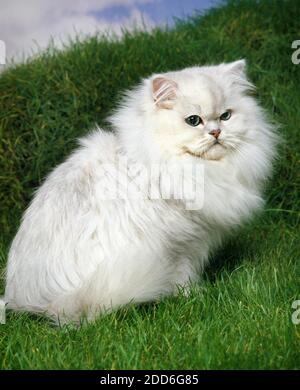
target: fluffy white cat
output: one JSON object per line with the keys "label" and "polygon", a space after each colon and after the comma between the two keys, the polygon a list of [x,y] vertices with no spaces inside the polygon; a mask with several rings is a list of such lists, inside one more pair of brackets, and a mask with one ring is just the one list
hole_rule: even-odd
{"label": "fluffy white cat", "polygon": [[[25,213],[19,230],[11,246],[7,269],[5,298],[9,308],[44,313],[62,322],[79,321],[82,316],[92,320],[99,314],[132,302],[137,303],[155,300],[170,294],[176,294],[181,286],[187,293],[190,284],[198,280],[212,250],[220,245],[225,235],[248,218],[262,206],[262,185],[270,173],[276,145],[276,136],[273,127],[266,119],[262,109],[248,93],[252,86],[245,76],[245,60],[240,60],[232,63],[203,67],[194,67],[152,76],[127,93],[122,104],[110,118],[115,131],[111,133],[98,129],[80,141],[81,146],[49,175],[37,192],[31,204]],[[198,183],[196,207],[189,207],[189,202],[194,199],[191,188]],[[177,196],[176,191],[182,184],[190,189]],[[143,197],[133,196],[135,187],[142,188]],[[158,174],[150,186],[151,170],[155,167]],[[194,167],[182,174],[181,166]],[[201,175],[195,176],[195,167],[201,167]],[[125,187],[119,182],[127,178]],[[122,188],[117,194],[111,189]],[[175,186],[169,186],[171,176]],[[168,196],[161,196],[165,188]]]}

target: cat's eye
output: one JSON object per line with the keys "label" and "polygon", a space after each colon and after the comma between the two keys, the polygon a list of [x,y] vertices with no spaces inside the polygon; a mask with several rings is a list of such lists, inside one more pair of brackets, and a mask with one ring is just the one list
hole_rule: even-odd
{"label": "cat's eye", "polygon": [[228,110],[227,111],[223,113],[220,117],[220,120],[225,121],[229,120],[231,117],[231,112],[232,111]]}
{"label": "cat's eye", "polygon": [[199,125],[200,123],[204,123],[203,122],[200,116],[196,115],[192,115],[190,116],[186,118],[185,117],[185,122],[189,125],[195,127]]}

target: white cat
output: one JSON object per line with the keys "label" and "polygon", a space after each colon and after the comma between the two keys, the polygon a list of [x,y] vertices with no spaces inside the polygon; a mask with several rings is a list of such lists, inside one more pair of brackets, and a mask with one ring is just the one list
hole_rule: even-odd
{"label": "white cat", "polygon": [[[246,93],[252,88],[245,75],[245,60],[240,60],[232,63],[203,67],[194,67],[149,77],[125,96],[123,103],[110,118],[116,133],[109,133],[98,129],[80,141],[81,147],[51,173],[38,191],[24,215],[22,223],[10,249],[7,271],[5,298],[10,308],[44,313],[63,322],[78,321],[83,316],[92,319],[99,314],[132,302],[139,303],[158,299],[169,294],[176,294],[181,286],[187,291],[191,283],[198,280],[212,250],[221,244],[223,237],[262,206],[262,185],[270,173],[277,139],[273,127],[267,122],[263,112],[254,99]],[[198,181],[192,172],[183,174],[180,167],[184,165],[200,168],[199,207],[188,207],[188,203],[193,197],[189,189],[179,200],[176,196],[176,183],[193,183]],[[116,171],[130,183],[117,195],[109,192],[119,186]],[[143,198],[133,197],[136,177],[143,188]],[[149,173],[154,165],[159,174],[151,185]],[[157,195],[154,199],[148,194],[153,185]],[[175,187],[167,186],[171,175],[174,179]],[[169,188],[169,197],[162,196],[163,188]]]}

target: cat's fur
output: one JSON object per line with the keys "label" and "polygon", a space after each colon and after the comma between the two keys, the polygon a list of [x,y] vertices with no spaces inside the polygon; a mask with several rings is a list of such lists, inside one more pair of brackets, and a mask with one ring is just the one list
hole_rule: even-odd
{"label": "cat's fur", "polygon": [[[198,280],[212,250],[219,246],[227,232],[239,225],[260,208],[263,202],[261,195],[262,185],[270,173],[272,160],[275,154],[276,135],[272,126],[268,123],[262,110],[248,92],[252,87],[245,75],[245,62],[241,60],[233,63],[214,66],[186,68],[181,71],[151,76],[127,94],[122,104],[110,118],[116,133],[105,132],[98,129],[80,141],[81,145],[68,159],[54,170],[39,189],[24,216],[19,230],[10,249],[7,271],[5,298],[10,308],[35,312],[44,312],[63,321],[78,321],[82,315],[91,320],[100,313],[133,302],[137,303],[154,300],[178,292],[178,286],[188,287],[190,283]],[[186,199],[176,200],[171,193],[171,199],[138,199],[129,197],[122,199],[106,199],[100,195],[115,185],[116,177],[108,171],[122,158],[127,158],[130,164],[141,163],[148,168],[153,164],[159,164],[159,182],[164,185],[165,173],[170,167],[175,176],[181,177],[176,168],[185,163],[203,166],[204,184],[203,208],[188,210]],[[205,123],[195,127],[189,126],[184,119],[193,114],[200,115]],[[214,145],[215,139],[209,132],[217,127],[221,129],[219,144]],[[232,117],[226,121],[219,121],[220,115],[228,109],[232,110]]]}

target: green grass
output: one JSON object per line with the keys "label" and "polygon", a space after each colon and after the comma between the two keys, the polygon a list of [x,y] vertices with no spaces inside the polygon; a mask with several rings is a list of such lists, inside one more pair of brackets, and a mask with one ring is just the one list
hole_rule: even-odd
{"label": "green grass", "polygon": [[241,1],[237,0],[186,21],[179,21],[174,29],[144,33],[126,34],[122,40],[110,40],[104,37],[92,37],[82,43],[73,41],[63,52],[50,49],[24,64],[13,66],[0,75],[0,262],[4,269],[9,244],[18,226],[20,217],[36,188],[50,169],[63,160],[74,147],[76,138],[86,133],[96,122],[105,126],[105,117],[116,104],[123,90],[135,84],[141,77],[157,72],[180,68],[196,64],[216,63],[246,57],[249,65],[249,75],[258,88],[257,96],[272,118],[281,125],[280,133],[284,139],[275,168],[274,176],[266,191],[267,203],[265,212],[246,226],[217,253],[203,280],[190,297],[169,298],[160,303],[128,308],[99,319],[93,323],[78,329],[53,327],[47,320],[26,314],[8,312],[6,325],[0,325],[0,345],[1,367],[5,369],[60,369],[64,368],[121,369],[190,369],[264,369],[300,368],[300,325],[293,325],[291,320],[293,300],[300,299],[299,234],[300,204],[300,142],[299,138],[300,110],[300,67],[291,63],[291,43],[300,37],[300,6],[297,0],[277,1]]}

